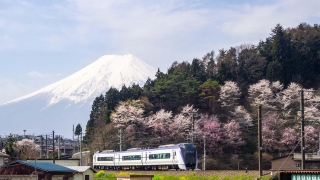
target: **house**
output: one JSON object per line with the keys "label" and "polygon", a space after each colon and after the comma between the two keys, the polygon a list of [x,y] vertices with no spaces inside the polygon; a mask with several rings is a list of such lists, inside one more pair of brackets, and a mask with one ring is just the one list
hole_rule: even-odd
{"label": "house", "polygon": [[[305,169],[320,169],[320,155],[316,153],[305,153]],[[299,167],[300,167],[301,159],[301,153],[294,153],[294,160],[298,165],[299,163]]]}
{"label": "house", "polygon": [[93,173],[96,173],[96,171],[92,168],[89,166],[66,166],[67,168],[72,169],[78,172],[74,176],[74,180],[89,180],[93,179]]}
{"label": "house", "polygon": [[91,158],[90,153],[90,151],[84,151],[81,153],[79,152],[72,155],[72,158],[79,159],[80,159],[80,154],[82,154],[82,162],[81,162],[82,164],[80,165],[85,166],[91,165],[90,164],[92,156]]}
{"label": "house", "polygon": [[36,179],[55,180],[65,180],[72,179],[74,175],[77,171],[55,164],[47,162],[24,161],[19,160],[17,160],[0,167],[0,179],[22,180],[26,180],[28,179],[35,180],[37,175],[39,177]]}
{"label": "house", "polygon": [[[299,153],[295,153],[289,156],[285,156],[273,159],[272,161],[271,159],[271,166],[272,166],[271,170],[300,170],[301,164],[301,154]],[[316,153],[305,153],[305,169],[320,169],[320,155],[319,155]]]}
{"label": "house", "polygon": [[296,163],[293,158],[293,155],[288,155],[290,156],[284,156],[276,158],[271,160],[271,170],[277,171],[280,170],[299,170],[300,168],[300,164],[296,164]]}
{"label": "house", "polygon": [[1,152],[0,153],[0,166],[4,165],[5,163],[5,158],[10,158],[10,156]]}

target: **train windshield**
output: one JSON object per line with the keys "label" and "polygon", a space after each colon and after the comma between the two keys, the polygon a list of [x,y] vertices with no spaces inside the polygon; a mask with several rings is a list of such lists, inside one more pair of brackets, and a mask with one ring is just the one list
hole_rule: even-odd
{"label": "train windshield", "polygon": [[186,167],[189,169],[195,169],[196,165],[197,157],[196,149],[194,145],[192,144],[183,144],[184,147],[180,147]]}
{"label": "train windshield", "polygon": [[192,144],[185,144],[183,145],[187,148],[194,147],[194,145]]}

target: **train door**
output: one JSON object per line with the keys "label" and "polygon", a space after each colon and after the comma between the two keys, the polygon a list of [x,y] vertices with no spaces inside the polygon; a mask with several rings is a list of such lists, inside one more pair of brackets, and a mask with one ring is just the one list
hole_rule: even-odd
{"label": "train door", "polygon": [[120,159],[121,161],[120,157],[120,153],[119,153],[117,158],[118,160],[118,165],[120,165]]}
{"label": "train door", "polygon": [[175,164],[176,162],[176,151],[174,150],[172,150],[172,163]]}
{"label": "train door", "polygon": [[145,152],[145,160],[144,164],[147,165],[147,158],[148,160],[147,152]]}
{"label": "train door", "polygon": [[142,153],[141,151],[141,165],[145,164],[144,163],[143,161],[144,161],[143,151]]}

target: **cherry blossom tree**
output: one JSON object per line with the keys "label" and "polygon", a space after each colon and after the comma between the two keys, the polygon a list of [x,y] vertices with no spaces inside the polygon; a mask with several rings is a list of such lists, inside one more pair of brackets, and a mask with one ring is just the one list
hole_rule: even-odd
{"label": "cherry blossom tree", "polygon": [[262,105],[265,107],[273,109],[277,107],[277,104],[279,104],[279,98],[280,98],[279,94],[282,89],[283,89],[283,85],[281,84],[277,80],[277,82],[270,83],[270,81],[264,79],[262,80],[261,80],[257,83],[250,86],[248,91],[249,97],[250,100],[251,98],[251,105],[254,107],[259,107],[257,106]]}
{"label": "cherry blossom tree", "polygon": [[143,117],[143,112],[144,112],[141,108],[137,108],[130,105],[125,105],[121,104],[116,108],[116,112],[112,113],[111,115],[113,122],[115,126],[116,127],[120,129],[124,129],[125,136],[127,141],[131,141],[132,144],[134,141],[136,146],[140,146],[142,142],[136,142],[135,139],[138,138],[145,138],[146,135],[143,134],[144,131],[145,133],[148,126],[146,118]]}
{"label": "cherry blossom tree", "polygon": [[279,95],[280,97],[280,99],[284,109],[288,109],[293,108],[297,106],[300,100],[299,90],[301,90],[301,87],[297,84],[292,82],[286,89],[282,91],[281,95]]}
{"label": "cherry blossom tree", "polygon": [[168,142],[171,138],[170,136],[171,136],[170,128],[172,123],[173,123],[173,116],[171,111],[166,111],[163,109],[162,109],[156,113],[157,114],[152,115],[147,118],[149,128],[151,128],[151,133],[155,135],[157,137],[162,137],[162,141],[160,142],[164,143]]}
{"label": "cherry blossom tree", "polygon": [[192,115],[195,115],[198,111],[198,109],[193,108],[193,105],[187,105],[183,107],[181,113],[180,113],[175,116],[174,116],[171,128],[173,128],[173,130],[191,129],[192,123]]}
{"label": "cherry blossom tree", "polygon": [[25,160],[29,158],[35,158],[39,156],[40,150],[40,146],[36,144],[34,140],[24,139],[20,141],[17,141],[15,144],[15,150],[17,153],[17,158]]}
{"label": "cherry blossom tree", "polygon": [[250,115],[243,106],[236,106],[238,100],[239,100],[241,93],[236,83],[231,81],[226,81],[224,85],[221,87],[220,96],[220,101],[222,101],[222,105],[233,117],[229,119],[231,123],[231,121],[235,121],[241,123],[241,125],[247,125],[245,126],[251,125],[251,121],[252,119]]}
{"label": "cherry blossom tree", "polygon": [[318,149],[318,145],[319,139],[318,132],[316,132],[314,127],[309,125],[307,126],[305,126],[305,144],[306,150],[313,150],[317,151]]}
{"label": "cherry blossom tree", "polygon": [[158,126],[156,125],[161,124],[166,127],[170,125],[173,121],[172,116],[173,118],[172,111],[166,111],[163,109],[162,109],[155,114],[150,116],[149,115],[148,121],[148,125],[151,127]]}
{"label": "cherry blossom tree", "polygon": [[234,106],[236,106],[238,100],[239,100],[241,93],[238,86],[237,86],[236,82],[230,81],[226,81],[224,82],[225,84],[221,87],[220,94],[220,99],[219,99],[222,103],[223,106],[226,106],[231,108],[232,110]]}
{"label": "cherry blossom tree", "polygon": [[282,131],[282,136],[279,143],[281,144],[279,148],[282,150],[287,151],[292,151],[295,146],[297,145],[299,136],[296,130],[292,128],[288,127]]}
{"label": "cherry blossom tree", "polygon": [[251,126],[252,124],[252,117],[250,115],[243,106],[236,106],[233,112],[230,113],[233,115],[232,119],[237,122],[241,124],[242,125],[247,126]]}
{"label": "cherry blossom tree", "polygon": [[206,136],[207,134],[207,143],[208,151],[211,153],[217,153],[222,152],[224,146],[225,141],[223,137],[223,135],[221,131],[221,126],[219,122],[219,119],[215,116],[203,116],[202,119],[204,123],[203,128],[203,132]]}
{"label": "cherry blossom tree", "polygon": [[313,94],[314,90],[312,89],[302,89],[299,85],[295,83],[291,83],[286,89],[282,91],[281,95],[279,95],[280,99],[281,104],[282,102],[283,109],[289,110],[289,114],[293,115],[297,115],[301,117],[301,113],[297,107],[299,107],[300,99],[300,95],[299,90],[304,90],[305,111],[305,119],[319,120],[320,110],[319,112],[320,104],[314,104],[320,102],[320,97],[318,96],[314,96]]}
{"label": "cherry blossom tree", "polygon": [[224,132],[225,140],[226,144],[231,147],[236,149],[237,148],[240,146],[245,144],[245,142],[241,137],[240,124],[234,120],[233,120],[226,124],[224,125],[225,133]]}
{"label": "cherry blossom tree", "polygon": [[124,105],[120,105],[116,108],[116,112],[111,114],[113,122],[114,123],[116,127],[121,128],[126,127],[131,124],[140,125],[145,125],[146,123],[145,117],[144,119],[143,116],[143,110],[139,108],[136,108],[130,105],[128,106]]}
{"label": "cherry blossom tree", "polygon": [[267,151],[272,152],[276,150],[279,146],[279,143],[281,135],[281,131],[283,127],[283,123],[282,121],[277,114],[278,113],[272,113],[262,119],[262,141],[263,148]]}

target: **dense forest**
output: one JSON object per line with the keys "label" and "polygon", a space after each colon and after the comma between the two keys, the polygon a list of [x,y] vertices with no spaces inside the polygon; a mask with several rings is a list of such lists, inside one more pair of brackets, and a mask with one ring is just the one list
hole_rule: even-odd
{"label": "dense forest", "polygon": [[124,85],[120,90],[111,87],[105,94],[98,97],[94,100],[89,120],[86,127],[86,134],[84,139],[91,151],[109,149],[119,150],[119,129],[124,130],[124,149],[133,147],[152,148],[164,144],[170,144],[191,141],[192,117],[195,122],[195,144],[198,150],[198,159],[202,158],[204,136],[207,143],[207,169],[235,169],[239,161],[242,168],[257,169],[257,107],[262,104],[263,112],[262,128],[265,168],[269,166],[268,161],[273,158],[292,151],[299,142],[299,89],[305,89],[306,104],[305,111],[307,121],[306,128],[306,144],[307,152],[318,151],[318,133],[319,106],[316,102],[320,100],[318,94],[320,75],[320,26],[302,23],[298,27],[285,29],[280,24],[271,30],[270,36],[256,45],[245,44],[225,50],[221,49],[217,54],[213,51],[206,54],[200,59],[193,59],[191,63],[187,62],[174,62],[165,73],[158,70],[154,77],[149,78],[143,87],[133,84],[128,87]]}

